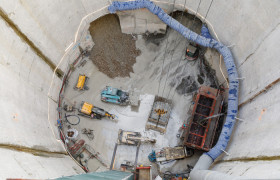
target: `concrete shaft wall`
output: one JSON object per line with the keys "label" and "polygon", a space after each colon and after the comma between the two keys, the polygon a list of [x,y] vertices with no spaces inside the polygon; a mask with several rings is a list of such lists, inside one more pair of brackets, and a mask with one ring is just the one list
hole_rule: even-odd
{"label": "concrete shaft wall", "polygon": [[[0,79],[2,84],[0,88],[1,97],[0,102],[2,111],[1,115],[0,140],[0,150],[2,154],[0,161],[0,179],[11,178],[52,178],[75,174],[83,172],[79,166],[67,155],[63,146],[59,140],[57,127],[55,126],[57,118],[57,104],[58,94],[61,84],[61,80],[55,75],[53,75],[53,68],[48,65],[38,53],[26,41],[32,42],[53,64],[58,65],[65,52],[65,50],[74,39],[77,38],[77,44],[82,45],[79,41],[86,32],[85,24],[80,24],[82,17],[83,17],[94,9],[105,6],[107,2],[77,1],[32,1],[13,0],[11,1],[1,1],[0,4],[2,15],[0,19]],[[71,51],[64,59],[59,68],[65,71],[69,62],[72,62],[78,54],[78,50],[77,46],[73,44]],[[16,29],[26,36],[28,40],[24,39],[21,35],[17,33]],[[95,13],[91,18],[98,18],[101,14]],[[75,36],[77,29],[80,26],[81,32]],[[17,26],[11,27],[11,22]]]}
{"label": "concrete shaft wall", "polygon": [[[239,117],[245,120],[237,123],[235,132],[227,151],[231,155],[221,157],[219,161],[214,165],[213,169],[231,174],[252,177],[279,177],[279,159],[280,146],[278,142],[280,138],[277,108],[280,99],[277,93],[279,88],[278,82],[280,75],[277,49],[280,43],[280,5],[278,0],[265,1],[257,0],[240,1],[228,1],[214,0],[207,18],[212,35],[217,34],[220,41],[230,46],[233,53],[240,77],[246,77],[241,81]],[[2,83],[0,87],[2,116],[0,149],[6,157],[0,159],[0,178],[14,177],[35,178],[51,178],[66,175],[71,175],[81,172],[80,168],[67,156],[63,155],[65,151],[59,142],[55,125],[57,118],[57,97],[61,81],[57,76],[53,76],[53,70],[38,55],[9,25],[4,19],[0,17],[0,67],[1,71],[0,78]],[[84,35],[89,23],[95,19],[107,13],[106,7],[110,1],[98,0],[65,0],[59,1],[11,0],[9,1],[1,1],[0,8],[18,28],[47,57],[56,65],[64,58],[59,68],[65,71],[68,65],[77,55],[77,46]],[[18,146],[23,146],[35,151],[47,153],[52,157],[34,156],[28,151],[19,150]],[[198,12],[200,18],[205,15],[211,0],[201,2]],[[187,0],[186,7],[190,13],[197,9],[199,1],[195,0]],[[157,4],[166,9],[172,10],[174,0],[164,1],[157,1]],[[181,9],[185,0],[176,0],[176,8]],[[64,56],[66,48],[71,45],[68,55]],[[49,152],[57,152],[58,158]],[[87,15],[86,19],[81,23],[82,18]]]}

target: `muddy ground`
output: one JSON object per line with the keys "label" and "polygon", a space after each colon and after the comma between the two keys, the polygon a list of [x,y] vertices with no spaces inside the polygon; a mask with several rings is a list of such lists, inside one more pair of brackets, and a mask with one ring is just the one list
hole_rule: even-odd
{"label": "muddy ground", "polygon": [[132,66],[136,63],[136,57],[141,54],[140,50],[137,50],[135,44],[135,39],[130,35],[122,33],[118,17],[117,15],[109,14],[98,19],[90,24],[89,30],[93,40],[95,44],[91,52],[90,58],[93,62],[98,68],[98,70],[102,72],[111,78],[120,77],[128,77],[133,70]]}

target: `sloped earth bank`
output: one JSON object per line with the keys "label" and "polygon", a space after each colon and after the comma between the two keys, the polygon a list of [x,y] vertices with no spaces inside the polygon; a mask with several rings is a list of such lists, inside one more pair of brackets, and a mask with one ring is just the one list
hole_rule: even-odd
{"label": "sloped earth bank", "polygon": [[[118,117],[118,122],[114,122],[104,118],[101,120],[94,120],[82,117],[79,125],[75,126],[78,131],[86,127],[94,130],[94,140],[90,141],[87,137],[82,134],[79,135],[102,156],[107,163],[110,164],[119,129],[139,132],[143,135],[157,140],[156,144],[142,143],[140,149],[138,159],[138,164],[148,165],[152,164],[154,177],[161,172],[170,171],[175,173],[185,171],[187,167],[187,164],[194,165],[201,154],[202,153],[197,151],[194,156],[186,159],[176,161],[163,165],[158,165],[149,162],[148,155],[152,150],[170,146],[170,148],[181,144],[180,139],[175,136],[180,133],[180,128],[185,121],[189,118],[188,110],[191,104],[192,94],[200,85],[214,86],[216,84],[215,72],[208,67],[206,61],[201,57],[195,61],[191,61],[185,60],[185,52],[188,41],[179,34],[171,29],[168,29],[166,35],[138,35],[136,41],[129,35],[120,35],[106,34],[111,37],[105,41],[101,38],[107,38],[103,34],[108,26],[116,31],[116,27],[119,28],[119,24],[115,23],[115,28],[109,18],[105,16],[96,21],[104,25],[94,22],[96,30],[92,33],[95,44],[91,56],[93,63],[87,63],[86,66],[77,68],[70,77],[69,82],[69,87],[65,93],[66,103],[79,104],[83,101],[89,102],[114,114]],[[147,120],[154,100],[154,94],[173,100],[173,107],[165,134],[161,134],[152,130],[146,131],[145,126]],[[140,93],[140,105],[136,111],[129,106],[120,106],[100,101],[100,91],[107,85],[109,85],[127,90],[137,89]],[[135,159],[136,147],[122,145],[118,147],[116,155],[115,168],[119,169],[121,164],[127,160],[133,162]],[[124,54],[118,54],[118,60],[106,50],[106,56],[103,56],[101,50],[105,52],[105,49],[124,49],[128,48],[126,43],[130,43],[134,50],[139,49],[141,54],[135,53],[129,56],[130,60]],[[187,15],[182,16],[179,12],[175,17],[186,26],[199,33],[201,24],[198,20],[193,21],[193,16]],[[89,91],[77,91],[73,90],[79,74],[85,74],[90,77],[88,81]],[[114,40],[117,45],[107,46],[107,44]],[[212,59],[219,60],[217,56],[212,56]],[[100,30],[96,27],[104,28],[106,29]],[[120,72],[123,68],[127,71]],[[96,169],[93,165],[90,169]],[[111,60],[118,62],[114,64]],[[120,38],[124,36],[128,39]],[[101,20],[104,18],[108,20]]]}
{"label": "sloped earth bank", "polygon": [[91,52],[90,58],[93,62],[98,68],[98,70],[102,72],[111,78],[120,77],[125,77],[129,76],[129,72],[133,72],[132,66],[136,63],[136,58],[140,53],[140,51],[136,49],[135,45],[135,41],[131,35],[121,33],[121,28],[119,22],[118,16],[113,14],[108,14],[98,19],[90,24],[89,30],[93,40],[96,43]]}

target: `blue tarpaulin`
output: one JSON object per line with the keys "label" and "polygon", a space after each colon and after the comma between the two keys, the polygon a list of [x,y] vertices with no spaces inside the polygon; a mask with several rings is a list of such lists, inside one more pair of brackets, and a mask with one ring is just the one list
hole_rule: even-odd
{"label": "blue tarpaulin", "polygon": [[209,39],[213,39],[209,31],[209,30],[205,24],[203,24],[201,28],[201,36],[202,36]]}

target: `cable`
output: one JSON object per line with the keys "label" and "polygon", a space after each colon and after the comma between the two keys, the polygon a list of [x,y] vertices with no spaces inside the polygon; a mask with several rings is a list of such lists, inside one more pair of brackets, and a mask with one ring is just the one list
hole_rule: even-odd
{"label": "cable", "polygon": [[[166,55],[167,48],[168,42],[169,44],[168,38],[167,36],[167,41],[164,54],[162,68],[160,75],[160,77],[158,89],[158,93],[157,93],[159,96],[159,91],[161,82],[161,78],[164,67],[164,63]],[[175,7],[175,1],[177,0],[174,0],[173,3],[173,7],[172,11],[171,16],[173,16],[173,12]],[[172,18],[170,18],[170,23],[172,20]]]}
{"label": "cable", "polygon": [[74,162],[78,163],[76,164],[78,165],[86,172],[88,172],[88,169],[79,163],[71,154],[68,149],[66,143],[65,145],[65,140],[66,140],[65,136],[61,129],[59,129],[60,133],[60,136],[61,134],[64,142],[63,145],[65,146],[63,146],[66,151],[70,157],[74,160]]}
{"label": "cable", "polygon": [[163,177],[164,179],[169,180],[173,178],[184,177],[184,178],[188,178],[190,173],[190,169],[187,169],[186,172],[177,173],[173,173],[169,171],[164,172]]}
{"label": "cable", "polygon": [[174,158],[173,160],[165,161],[166,162],[162,162],[159,164],[163,165],[176,161]]}
{"label": "cable", "polygon": [[[225,76],[221,67],[221,63],[222,57],[220,54],[219,64],[219,68],[222,74],[223,78],[224,78],[228,88],[229,88],[229,84],[228,81]],[[207,17],[211,7],[214,0],[211,0],[211,2],[209,6],[203,21],[204,24]]]}
{"label": "cable", "polygon": [[[169,75],[171,65],[173,57],[175,52],[175,48],[177,47],[176,43],[175,46],[173,50],[173,53],[171,57],[170,63],[168,69],[167,75],[164,86],[162,94],[162,98],[164,96],[164,92],[166,87],[166,85]],[[179,38],[179,34],[177,34],[176,38],[175,43],[177,42]],[[185,0],[183,9],[185,10],[186,2],[186,0]],[[183,12],[182,10],[181,20],[180,20],[182,23]],[[170,90],[167,96],[168,99],[171,89],[171,87]],[[179,64],[180,64],[182,57],[179,62]],[[175,0],[174,2],[174,7],[175,5]],[[201,0],[200,1],[201,3]],[[200,3],[199,4],[200,6]]]}
{"label": "cable", "polygon": [[[185,9],[186,4],[186,0],[185,0],[183,9],[181,17],[180,23],[182,23],[183,16]],[[177,67],[175,70],[176,71],[179,67],[181,63],[183,55],[184,55],[184,52],[180,59]],[[172,87],[170,87],[170,89],[168,93],[167,98],[168,100]],[[178,32],[177,37],[179,37],[179,33]],[[188,39],[186,44],[187,46],[188,41]],[[177,75],[175,75],[174,80],[176,76]],[[175,52],[174,50],[173,55]],[[178,45],[174,46],[177,47],[177,46]]]}
{"label": "cable", "polygon": [[[67,122],[71,125],[78,125],[80,122],[80,117],[76,115],[66,115],[65,113],[65,118],[66,122]],[[66,118],[70,117],[73,116],[77,118],[78,120],[78,122],[76,123],[70,123],[70,121]]]}
{"label": "cable", "polygon": [[211,2],[209,6],[206,14],[203,21],[205,24],[205,20],[212,5],[213,1],[214,0],[211,0]]}
{"label": "cable", "polygon": [[[196,10],[196,12],[192,21],[192,23],[189,29],[192,29],[193,26],[198,12],[200,5],[202,0],[200,0],[198,6]],[[187,63],[186,63],[184,67],[182,72],[184,72],[184,71],[186,67]],[[184,55],[184,52],[181,57],[181,60],[179,61],[181,61]],[[173,98],[175,94],[175,89],[174,92],[172,96],[172,98]],[[171,90],[171,89],[170,87],[170,90],[168,94],[168,98]],[[174,78],[175,80],[177,76],[175,76]],[[187,4],[184,4],[184,8],[185,6]],[[187,41],[186,46],[188,42],[189,41]],[[179,62],[179,64],[178,67],[180,64]]]}
{"label": "cable", "polygon": [[[224,78],[228,88],[229,88],[229,85],[228,80],[227,80],[221,67],[222,56],[220,54],[219,64],[219,68],[223,77]],[[211,7],[212,7],[212,4],[214,0],[211,0],[210,4],[207,11],[205,16],[203,20],[204,25],[205,23],[205,21],[207,17]],[[218,38],[217,35],[216,36],[218,41],[220,40]]]}
{"label": "cable", "polygon": [[[184,58],[183,57],[185,54],[185,52],[183,52],[177,67],[175,70],[176,71],[179,67],[180,66],[182,61]],[[172,87],[171,87],[168,94],[167,99],[169,98],[170,93],[172,89]],[[175,75],[173,79],[173,81],[176,79],[177,75]],[[185,45],[186,47],[189,42],[188,40]],[[185,69],[184,67],[183,72]],[[186,66],[186,65],[185,64],[185,66]],[[175,90],[174,89],[174,91],[175,91]],[[173,98],[173,97],[172,96],[172,98]]]}
{"label": "cable", "polygon": [[175,51],[176,45],[173,50],[173,53],[172,53],[170,62],[168,68],[167,75],[164,85],[162,94],[162,98],[164,95],[165,88],[166,86],[167,80],[169,76],[170,69],[172,61]]}
{"label": "cable", "polygon": [[202,0],[200,0],[198,6],[196,10],[196,12],[193,19],[192,24],[189,29],[191,30],[194,24],[195,20],[197,16],[198,11]]}

